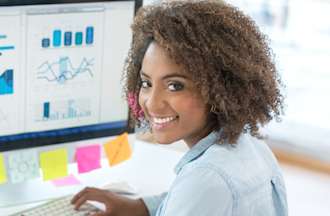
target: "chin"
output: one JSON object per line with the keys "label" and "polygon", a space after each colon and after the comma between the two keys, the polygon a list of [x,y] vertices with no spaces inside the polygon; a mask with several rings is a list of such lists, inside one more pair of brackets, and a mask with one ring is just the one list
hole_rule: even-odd
{"label": "chin", "polygon": [[153,136],[154,136],[155,141],[159,144],[161,144],[166,145],[171,144],[179,140],[180,139],[176,139],[168,137],[158,136],[154,134]]}
{"label": "chin", "polygon": [[166,140],[160,140],[156,139],[156,141],[158,144],[167,145],[174,143]]}

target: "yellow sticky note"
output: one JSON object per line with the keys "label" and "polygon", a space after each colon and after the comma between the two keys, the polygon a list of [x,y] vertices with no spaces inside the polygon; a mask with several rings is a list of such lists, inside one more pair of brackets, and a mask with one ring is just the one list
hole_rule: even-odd
{"label": "yellow sticky note", "polygon": [[112,166],[120,163],[130,158],[132,154],[132,151],[129,143],[128,142],[128,135],[129,134],[125,133],[112,140],[108,142],[104,145],[105,150],[110,166]]}
{"label": "yellow sticky note", "polygon": [[40,164],[43,174],[43,179],[46,181],[64,177],[68,175],[68,169],[67,165],[68,161],[68,156],[67,151],[64,147],[60,149],[52,150],[53,151],[44,152],[40,154]]}
{"label": "yellow sticky note", "polygon": [[4,157],[1,153],[0,155],[0,184],[4,183],[7,181],[7,177],[4,161]]}

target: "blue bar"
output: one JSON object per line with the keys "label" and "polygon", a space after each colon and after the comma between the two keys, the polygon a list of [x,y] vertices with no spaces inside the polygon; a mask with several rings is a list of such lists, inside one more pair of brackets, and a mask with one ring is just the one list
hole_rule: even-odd
{"label": "blue bar", "polygon": [[66,46],[70,46],[72,43],[72,32],[65,32],[64,35],[64,45]]}
{"label": "blue bar", "polygon": [[42,41],[42,47],[44,48],[48,48],[50,45],[50,39],[48,38],[43,38]]}
{"label": "blue bar", "polygon": [[0,46],[0,50],[11,50],[15,49],[15,46]]}
{"label": "blue bar", "polygon": [[69,107],[68,110],[68,118],[72,118],[76,117],[75,114],[75,110],[71,107]]}
{"label": "blue bar", "polygon": [[94,27],[90,26],[86,28],[86,44],[93,44],[94,36]]}
{"label": "blue bar", "polygon": [[0,35],[0,39],[6,39],[7,37],[7,35]]}
{"label": "blue bar", "polygon": [[59,84],[63,84],[67,81],[68,77],[67,73],[68,73],[69,69],[68,71],[68,59],[70,58],[66,57],[60,57],[59,62],[59,68],[58,72],[59,74],[57,76],[57,81]]}
{"label": "blue bar", "polygon": [[[59,72],[61,76],[65,75],[66,75],[66,74],[68,71],[68,59],[70,58],[66,57],[60,57],[59,62]],[[64,78],[66,76],[63,77]]]}
{"label": "blue bar", "polygon": [[61,46],[61,30],[54,30],[53,33],[53,45],[54,47],[58,47]]}
{"label": "blue bar", "polygon": [[44,105],[44,112],[43,117],[45,118],[49,118],[50,112],[50,103],[49,102],[45,102]]}
{"label": "blue bar", "polygon": [[0,95],[9,94],[13,94],[14,90],[14,84],[13,82],[14,78],[14,74],[12,69],[8,69],[1,75],[0,76]]}
{"label": "blue bar", "polygon": [[83,39],[83,33],[81,32],[76,32],[75,35],[75,45],[82,45]]}

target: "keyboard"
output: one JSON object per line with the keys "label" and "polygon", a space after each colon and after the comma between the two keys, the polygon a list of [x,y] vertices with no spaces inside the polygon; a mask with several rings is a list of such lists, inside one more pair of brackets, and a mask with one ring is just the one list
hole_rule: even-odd
{"label": "keyboard", "polygon": [[[11,216],[81,216],[88,215],[91,213],[96,213],[102,210],[105,207],[96,202],[90,202],[94,204],[93,205],[87,202],[80,207],[78,211],[74,210],[74,206],[70,202],[73,196],[69,194],[69,196],[62,197],[45,203],[46,204],[39,205],[33,208],[26,210],[10,215]],[[134,198],[138,197],[137,189],[133,187],[125,181],[119,181],[117,182],[113,182],[109,184],[103,186],[102,188],[124,196],[128,196],[129,197]]]}
{"label": "keyboard", "polygon": [[22,211],[22,212],[11,215],[12,216],[83,216],[88,215],[91,213],[96,213],[100,211],[100,210],[93,205],[89,204],[90,203],[85,203],[80,207],[78,211],[73,209],[75,208],[74,207],[70,202],[73,196],[69,195],[71,196],[67,196],[57,199],[53,200],[42,205],[40,205],[30,209]]}

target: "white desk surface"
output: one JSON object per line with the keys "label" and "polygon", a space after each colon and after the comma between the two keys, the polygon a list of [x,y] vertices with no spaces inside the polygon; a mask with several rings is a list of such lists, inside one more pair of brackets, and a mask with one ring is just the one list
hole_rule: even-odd
{"label": "white desk surface", "polygon": [[[72,186],[57,188],[49,182],[43,182],[39,179],[37,183],[41,184],[40,187],[33,187],[34,190],[44,190],[48,188],[50,196],[56,196],[67,195],[64,193],[76,193],[87,185],[90,186],[101,187],[101,186],[112,182],[125,181],[136,188],[138,191],[139,195],[147,195],[158,194],[167,190],[175,176],[173,169],[183,153],[158,147],[154,144],[150,144],[138,141],[134,143],[134,148],[133,155],[131,159],[123,163],[113,167],[109,167],[107,160],[102,160],[102,169],[95,170],[86,174],[74,175],[83,183],[78,186]],[[6,216],[35,206],[43,202],[7,207],[0,207],[0,216]],[[54,195],[50,193],[56,193]]]}
{"label": "white desk surface", "polygon": [[[132,158],[128,161],[120,165],[113,167],[109,167],[106,161],[103,161],[102,168],[87,174],[79,175],[78,178],[84,183],[79,189],[86,185],[95,186],[101,186],[108,182],[115,182],[119,180],[124,180],[138,189],[139,194],[144,195],[158,194],[164,191],[168,188],[175,177],[173,169],[187,148],[182,147],[180,143],[164,148],[154,144],[148,144],[141,141],[136,141],[134,145],[134,153]],[[286,182],[288,196],[289,212],[289,216],[308,216],[312,215],[323,216],[328,216],[330,213],[330,175],[322,174],[283,164],[281,164]],[[28,204],[26,205],[16,206],[4,208],[0,208],[0,216],[5,216],[37,204]]]}

